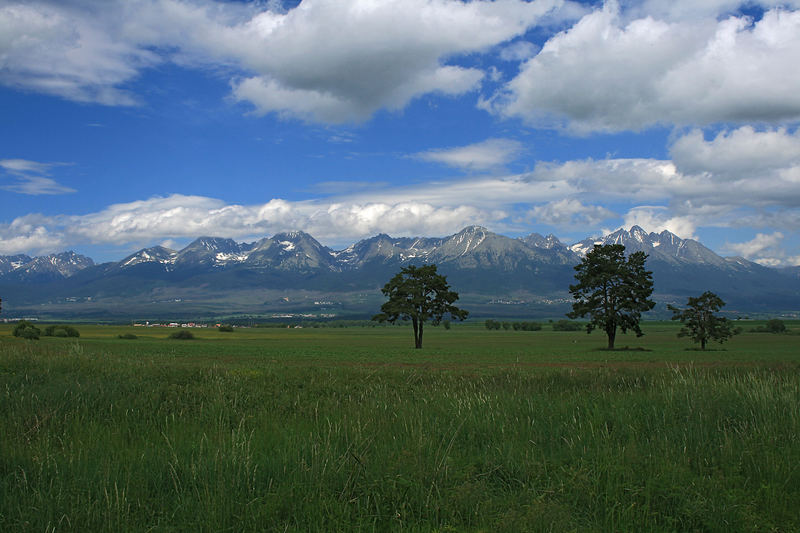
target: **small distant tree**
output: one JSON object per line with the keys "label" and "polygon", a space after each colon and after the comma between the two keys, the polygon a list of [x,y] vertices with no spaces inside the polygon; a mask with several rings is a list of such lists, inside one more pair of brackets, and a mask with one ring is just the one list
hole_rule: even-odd
{"label": "small distant tree", "polygon": [[191,340],[195,338],[194,334],[191,331],[182,329],[174,332],[169,335],[169,339],[187,340]]}
{"label": "small distant tree", "polygon": [[469,313],[452,304],[458,300],[458,294],[450,289],[445,276],[438,274],[436,265],[431,264],[420,267],[411,265],[403,268],[382,288],[382,293],[389,298],[381,307],[381,312],[372,318],[377,321],[394,323],[398,320],[411,320],[413,329],[415,348],[422,349],[424,323],[429,322],[436,327],[447,314],[453,319],[464,320]]}
{"label": "small distant tree", "polygon": [[655,302],[649,299],[653,289],[652,272],[645,270],[645,262],[647,255],[642,252],[636,252],[625,258],[623,244],[596,245],[575,268],[577,283],[568,287],[575,300],[571,312],[566,315],[570,318],[590,317],[586,326],[588,334],[596,327],[605,331],[608,338],[608,349],[614,348],[616,334],[618,327],[625,334],[629,328],[639,336],[643,335],[639,325],[642,313],[654,308]]}
{"label": "small distant tree", "polygon": [[552,323],[552,327],[553,331],[577,331],[581,330],[585,326],[580,322],[572,321],[561,319],[557,321]]}
{"label": "small distant tree", "polygon": [[38,340],[41,333],[40,329],[28,321],[22,320],[17,323],[12,332],[13,336],[27,339],[32,340]]}
{"label": "small distant tree", "polygon": [[779,318],[770,318],[763,326],[759,328],[755,328],[753,331],[768,333],[786,333],[786,324]]}
{"label": "small distant tree", "polygon": [[80,337],[79,331],[75,328],[71,326],[67,325],[51,325],[44,328],[43,336],[64,337],[69,337],[76,338]]}
{"label": "small distant tree", "polygon": [[683,310],[668,304],[668,309],[673,312],[672,320],[679,320],[684,324],[677,337],[689,337],[696,343],[700,343],[701,350],[705,350],[709,340],[714,340],[722,343],[740,332],[739,328],[734,327],[733,323],[726,318],[715,315],[726,303],[713,292],[707,291],[698,297],[688,297],[687,308]]}

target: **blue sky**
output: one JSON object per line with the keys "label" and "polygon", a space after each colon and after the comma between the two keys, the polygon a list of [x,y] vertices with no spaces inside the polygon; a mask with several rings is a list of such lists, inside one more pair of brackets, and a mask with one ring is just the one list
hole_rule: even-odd
{"label": "blue sky", "polygon": [[443,236],[475,223],[509,236],[552,232],[567,243],[632,225],[698,239],[722,255],[739,255],[775,267],[800,264],[800,73],[800,1],[666,0],[575,2],[556,0],[327,0],[232,2],[217,0],[0,0],[0,255],[49,253],[72,249],[100,261],[117,260],[139,248],[160,244],[178,248],[198,236],[213,235],[249,241],[296,228],[337,249],[374,234]]}

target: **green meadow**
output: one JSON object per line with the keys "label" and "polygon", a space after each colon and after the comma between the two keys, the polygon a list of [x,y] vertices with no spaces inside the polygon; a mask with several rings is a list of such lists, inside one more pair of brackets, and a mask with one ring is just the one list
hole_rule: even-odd
{"label": "green meadow", "polygon": [[426,329],[423,350],[415,350],[409,327],[195,330],[195,340],[168,339],[169,329],[79,325],[80,339],[46,338],[32,342],[11,337],[11,325],[0,325],[0,531],[487,531],[799,531],[800,522],[800,322],[788,323],[790,334],[749,333],[759,322],[743,322],[744,333],[701,353],[686,339],[676,339],[676,323],[643,323],[644,337],[617,336],[618,351],[604,351],[605,337],[600,333],[537,331],[488,331],[478,322]]}

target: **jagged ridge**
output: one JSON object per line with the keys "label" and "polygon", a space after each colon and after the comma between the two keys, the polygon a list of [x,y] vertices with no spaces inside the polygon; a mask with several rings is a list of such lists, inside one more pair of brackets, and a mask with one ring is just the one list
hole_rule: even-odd
{"label": "jagged ridge", "polygon": [[620,243],[630,252],[643,251],[648,254],[647,268],[653,270],[656,290],[662,301],[683,303],[686,296],[712,289],[725,299],[741,303],[793,309],[800,294],[800,278],[793,269],[772,269],[738,258],[722,258],[698,242],[680,238],[669,232],[648,233],[638,226],[567,246],[554,236],[531,235],[515,239],[493,233],[480,226],[470,226],[453,235],[441,238],[394,238],[384,233],[358,242],[342,250],[332,250],[301,231],[282,233],[251,243],[238,243],[231,239],[202,237],[178,251],[158,246],[141,250],[117,262],[96,265],[87,257],[69,252],[34,258],[23,255],[0,257],[0,287],[4,294],[16,294],[32,304],[59,294],[66,298],[78,294],[100,298],[126,297],[170,291],[176,294],[191,292],[203,295],[224,293],[224,299],[251,289],[268,289],[339,292],[356,291],[376,291],[400,265],[411,263],[436,263],[456,288],[464,292],[496,296],[523,293],[564,300],[574,275],[573,267],[594,244]]}

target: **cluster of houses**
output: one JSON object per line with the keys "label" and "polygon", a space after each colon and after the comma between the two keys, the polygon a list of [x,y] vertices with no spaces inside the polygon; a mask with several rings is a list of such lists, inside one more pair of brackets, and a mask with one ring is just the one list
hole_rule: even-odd
{"label": "cluster of houses", "polygon": [[[134,323],[133,326],[136,327],[170,327],[175,328],[179,327],[184,328],[207,328],[210,326],[206,324],[192,322],[182,323],[175,322],[163,323],[150,323],[148,320],[144,323]],[[219,327],[222,325],[218,323],[213,326],[215,327]]]}

